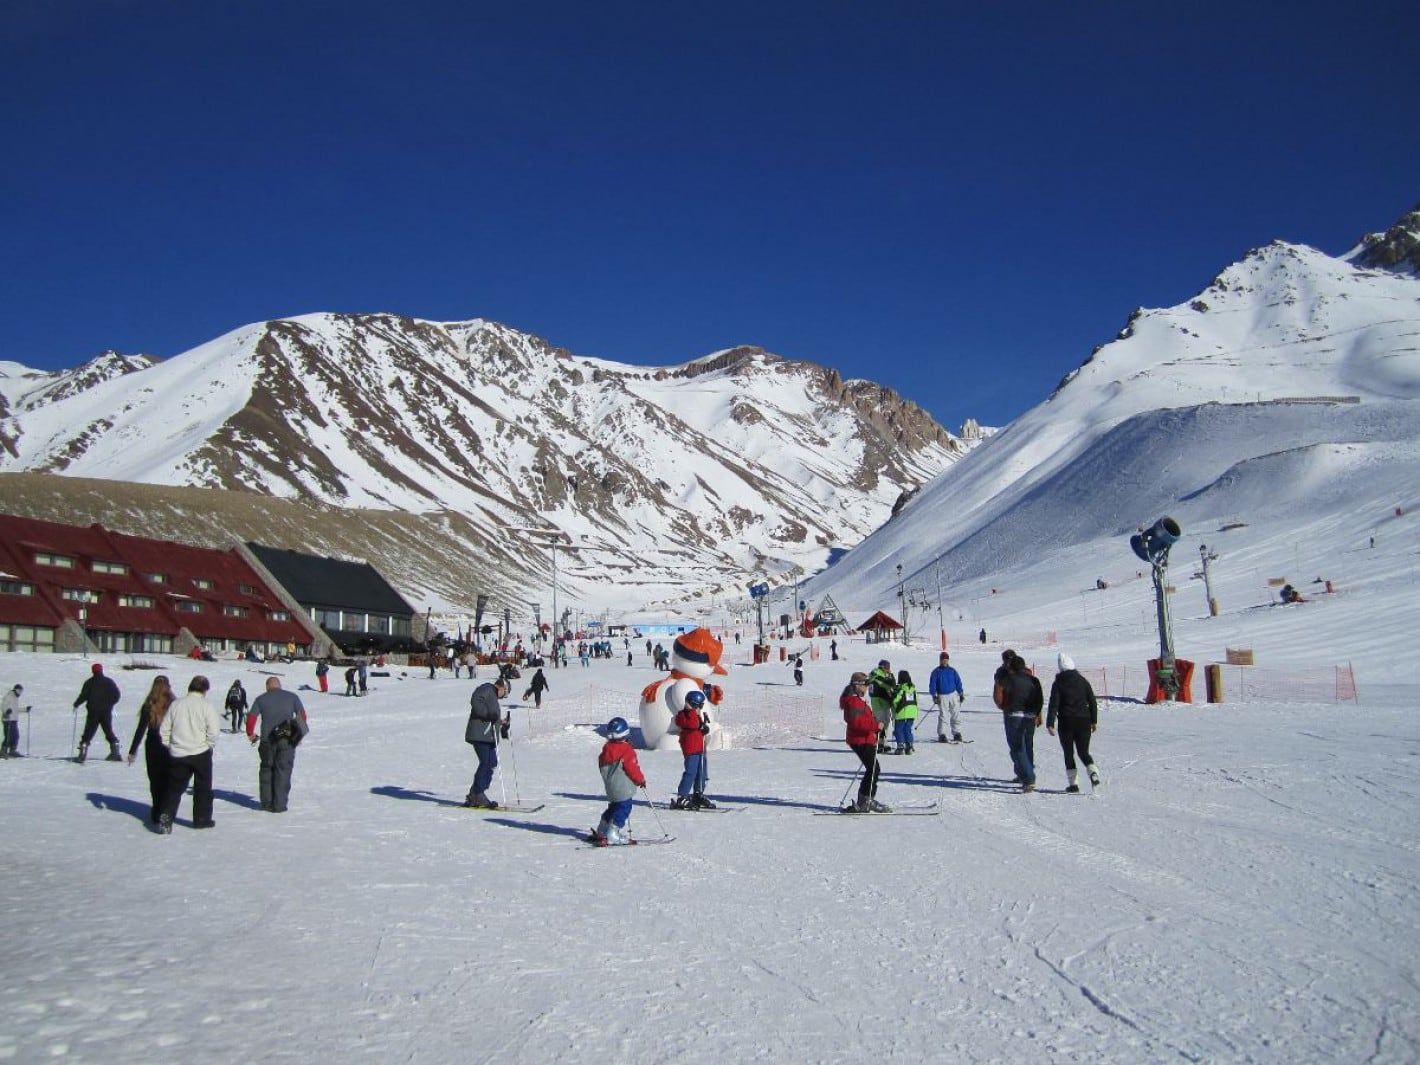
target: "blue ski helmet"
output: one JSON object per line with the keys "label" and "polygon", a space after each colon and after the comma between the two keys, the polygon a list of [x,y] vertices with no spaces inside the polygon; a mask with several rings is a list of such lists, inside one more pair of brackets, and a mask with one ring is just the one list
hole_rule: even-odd
{"label": "blue ski helmet", "polygon": [[685,706],[698,711],[704,707],[706,700],[704,693],[699,690],[693,690],[688,692],[685,698]]}
{"label": "blue ski helmet", "polygon": [[618,716],[611,719],[607,724],[605,728],[605,733],[608,739],[623,739],[630,735],[630,728],[627,722],[624,718]]}

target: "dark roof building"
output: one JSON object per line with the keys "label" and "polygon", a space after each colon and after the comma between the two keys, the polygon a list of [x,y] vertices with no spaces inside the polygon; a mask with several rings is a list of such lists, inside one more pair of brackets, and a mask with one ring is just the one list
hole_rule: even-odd
{"label": "dark roof building", "polygon": [[213,651],[243,651],[251,647],[266,655],[293,646],[304,651],[314,643],[313,634],[239,551],[197,547],[116,533],[96,524],[86,528],[0,514],[0,649],[117,652],[186,653],[197,645]]}
{"label": "dark roof building", "polygon": [[245,549],[338,646],[349,652],[396,651],[410,650],[414,609],[369,563],[347,561],[248,543]]}

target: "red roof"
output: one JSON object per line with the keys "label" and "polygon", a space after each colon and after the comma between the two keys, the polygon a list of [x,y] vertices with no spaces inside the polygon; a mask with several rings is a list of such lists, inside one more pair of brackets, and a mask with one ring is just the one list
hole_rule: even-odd
{"label": "red roof", "polygon": [[[0,622],[56,626],[84,609],[86,629],[176,636],[184,626],[198,638],[308,644],[311,638],[299,621],[270,619],[271,611],[290,611],[236,551],[197,547],[112,532],[97,524],[84,528],[0,514],[0,567],[36,587],[34,596],[0,595]],[[97,602],[87,603],[64,597],[65,592],[98,592]],[[175,605],[180,599],[200,603],[200,612],[178,611]],[[72,560],[70,566],[42,564],[37,557],[43,555]],[[152,606],[120,605],[120,596],[152,601]],[[101,572],[107,565],[121,572]]]}
{"label": "red roof", "polygon": [[856,627],[858,631],[871,630],[894,630],[903,628],[903,625],[881,611],[877,611],[865,621]]}

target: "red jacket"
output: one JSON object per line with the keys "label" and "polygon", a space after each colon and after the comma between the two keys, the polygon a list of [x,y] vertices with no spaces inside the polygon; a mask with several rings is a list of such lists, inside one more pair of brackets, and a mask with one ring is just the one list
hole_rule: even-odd
{"label": "red jacket", "polygon": [[879,726],[868,703],[859,695],[851,690],[844,693],[840,699],[840,705],[846,725],[846,741],[849,746],[876,745]]}
{"label": "red jacket", "polygon": [[627,740],[610,740],[605,743],[599,758],[599,768],[611,766],[619,761],[627,778],[638,787],[645,787],[646,781],[634,749]]}
{"label": "red jacket", "polygon": [[701,732],[702,718],[699,712],[687,706],[675,716],[674,723],[679,730],[679,743],[684,756],[703,754],[705,749],[705,737]]}

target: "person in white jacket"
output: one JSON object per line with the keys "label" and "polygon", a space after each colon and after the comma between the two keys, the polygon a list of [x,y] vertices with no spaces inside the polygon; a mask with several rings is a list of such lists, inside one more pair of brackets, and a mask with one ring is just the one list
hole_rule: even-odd
{"label": "person in white jacket", "polygon": [[193,828],[213,828],[212,751],[222,726],[218,708],[205,697],[210,687],[207,677],[197,675],[190,682],[187,694],[173,702],[160,727],[160,738],[171,754],[164,808],[159,817],[158,832],[170,835],[180,801],[190,781],[193,786]]}

